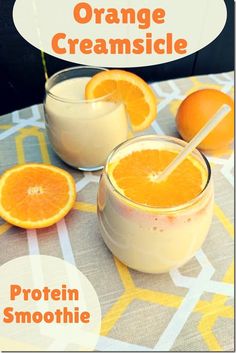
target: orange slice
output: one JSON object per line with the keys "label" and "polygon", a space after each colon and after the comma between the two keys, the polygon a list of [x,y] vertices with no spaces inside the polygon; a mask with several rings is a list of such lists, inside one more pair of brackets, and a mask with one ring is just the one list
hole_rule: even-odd
{"label": "orange slice", "polygon": [[176,156],[178,152],[174,151],[151,149],[135,151],[108,165],[108,173],[113,184],[120,193],[132,201],[136,203],[151,207],[159,207],[163,208],[179,206],[195,198],[204,188],[206,181],[206,174],[202,165],[194,158],[190,157],[183,161],[167,179],[161,182],[156,181],[158,175]]}
{"label": "orange slice", "polygon": [[121,70],[110,70],[101,72],[92,77],[92,78],[88,83],[86,87],[85,94],[86,99],[93,99],[105,96],[112,92],[117,91],[119,96],[125,104],[128,115],[129,115],[130,121],[134,131],[140,131],[150,126],[150,125],[156,117],[157,113],[157,99],[154,93],[148,84],[138,76],[129,72]]}
{"label": "orange slice", "polygon": [[0,183],[0,216],[9,223],[27,229],[42,228],[47,227],[61,220],[70,210],[74,204],[76,196],[75,184],[74,180],[70,174],[63,170],[54,166],[42,164],[24,164],[8,170],[1,176]]}

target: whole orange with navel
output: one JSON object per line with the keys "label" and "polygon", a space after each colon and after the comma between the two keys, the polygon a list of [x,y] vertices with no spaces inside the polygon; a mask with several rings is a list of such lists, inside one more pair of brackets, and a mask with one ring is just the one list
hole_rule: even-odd
{"label": "whole orange with navel", "polygon": [[191,140],[199,131],[213,116],[222,105],[226,104],[231,107],[231,111],[226,116],[201,143],[198,148],[210,152],[215,152],[223,150],[229,147],[234,138],[234,102],[230,96],[216,89],[203,89],[192,93],[182,102],[177,112],[176,121],[177,129],[182,138],[187,142]]}

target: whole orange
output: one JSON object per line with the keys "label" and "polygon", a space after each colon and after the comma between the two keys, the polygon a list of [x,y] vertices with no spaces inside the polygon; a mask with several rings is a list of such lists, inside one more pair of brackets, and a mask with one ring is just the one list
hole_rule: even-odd
{"label": "whole orange", "polygon": [[227,104],[231,107],[231,111],[226,116],[201,143],[198,148],[206,151],[213,152],[227,148],[234,139],[234,102],[230,96],[216,89],[202,89],[190,94],[181,104],[177,112],[176,121],[177,129],[179,133],[185,141],[190,141],[197,133],[213,116],[216,112],[223,104]]}

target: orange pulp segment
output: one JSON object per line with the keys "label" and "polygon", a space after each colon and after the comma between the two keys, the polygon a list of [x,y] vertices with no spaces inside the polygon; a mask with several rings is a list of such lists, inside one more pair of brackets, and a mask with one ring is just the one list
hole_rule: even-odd
{"label": "orange pulp segment", "polygon": [[20,165],[8,170],[1,176],[0,183],[0,216],[9,223],[27,229],[42,228],[47,227],[61,220],[70,210],[74,204],[76,196],[75,184],[74,180],[70,174],[63,170],[54,166],[42,164],[27,164]]}
{"label": "orange pulp segment", "polygon": [[136,203],[151,207],[156,207],[163,208],[179,206],[193,199],[202,191],[205,186],[206,180],[206,174],[204,169],[200,162],[193,157],[189,157],[183,161],[167,179],[161,182],[157,182],[157,177],[177,155],[179,151],[174,151],[155,149],[142,150],[134,151],[115,162],[111,162],[108,166],[108,173],[113,184],[120,193],[132,201]]}
{"label": "orange pulp segment", "polygon": [[148,84],[138,76],[132,73],[122,70],[111,70],[100,72],[91,78],[86,87],[85,94],[86,99],[93,99],[106,96],[115,91],[114,98],[118,96],[125,105],[132,127],[134,131],[140,131],[145,129],[151,125],[157,114],[157,99],[154,93]]}

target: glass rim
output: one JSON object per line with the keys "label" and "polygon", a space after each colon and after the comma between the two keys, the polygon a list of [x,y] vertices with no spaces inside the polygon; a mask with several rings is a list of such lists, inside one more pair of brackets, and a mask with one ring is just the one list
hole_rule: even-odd
{"label": "glass rim", "polygon": [[150,206],[142,203],[136,202],[121,193],[116,187],[113,183],[109,175],[108,170],[108,166],[111,160],[117,152],[121,148],[130,143],[140,140],[152,139],[153,138],[160,140],[165,140],[169,142],[173,142],[178,145],[183,146],[188,143],[183,140],[172,136],[162,135],[158,135],[152,134],[154,135],[144,135],[132,138],[122,143],[117,146],[113,150],[108,157],[106,163],[104,170],[106,176],[113,190],[123,199],[136,207],[140,207],[144,209],[162,214],[171,213],[181,211],[185,209],[190,207],[196,203],[204,196],[209,185],[211,180],[212,173],[210,164],[208,160],[204,154],[197,149],[196,149],[190,154],[196,153],[199,158],[200,156],[205,164],[207,174],[207,178],[206,183],[204,187],[199,194],[192,199],[184,203],[177,206],[164,207]]}
{"label": "glass rim", "polygon": [[48,86],[56,77],[61,75],[61,74],[73,71],[81,71],[85,69],[96,69],[101,71],[108,71],[110,70],[102,67],[90,66],[74,66],[64,69],[63,69],[55,73],[50,77],[48,79],[45,84],[45,89],[46,95],[48,95],[52,98],[59,101],[66,103],[83,104],[100,102],[105,100],[112,96],[117,91],[116,89],[113,91],[108,93],[108,94],[101,97],[96,98],[92,99],[87,99],[63,98],[52,93],[50,90],[54,85],[50,88],[48,88]]}

